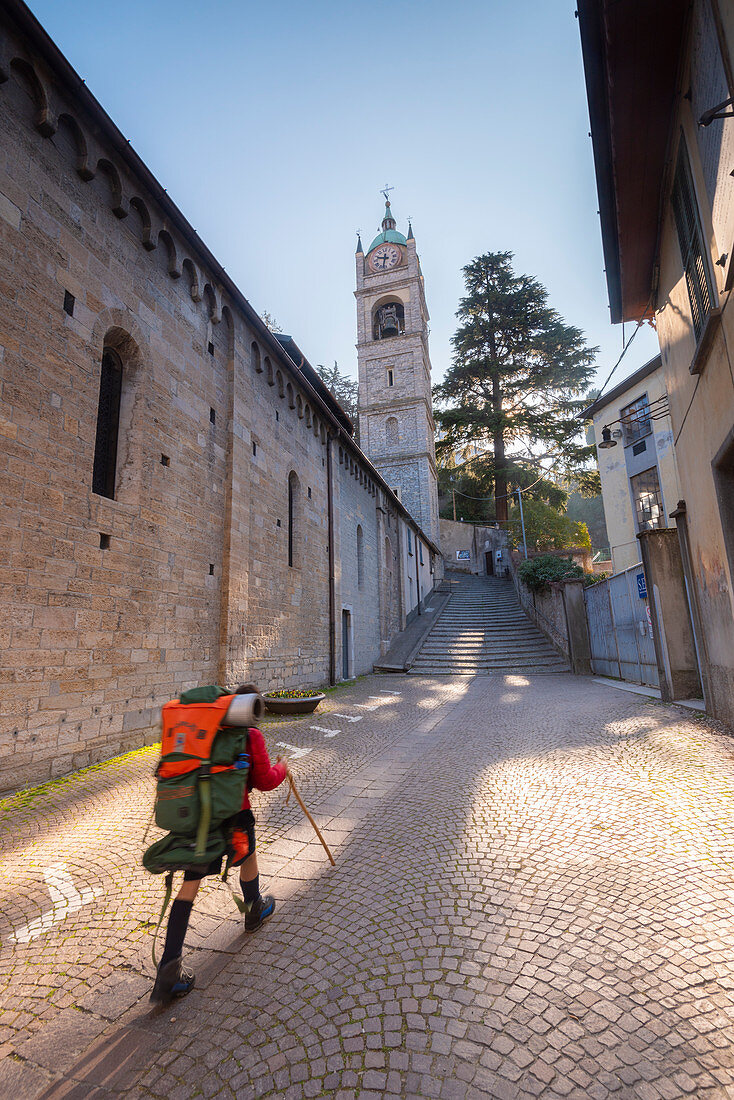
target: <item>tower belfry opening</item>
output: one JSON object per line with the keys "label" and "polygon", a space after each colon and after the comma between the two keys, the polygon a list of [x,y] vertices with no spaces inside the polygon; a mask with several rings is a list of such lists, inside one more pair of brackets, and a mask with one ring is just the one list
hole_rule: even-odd
{"label": "tower belfry opening", "polygon": [[428,316],[423,279],[411,225],[406,236],[400,231],[385,187],[385,207],[380,230],[365,252],[359,238],[356,257],[358,328],[359,408],[361,447],[432,541],[438,542],[438,504],[431,388],[431,368],[428,347]]}

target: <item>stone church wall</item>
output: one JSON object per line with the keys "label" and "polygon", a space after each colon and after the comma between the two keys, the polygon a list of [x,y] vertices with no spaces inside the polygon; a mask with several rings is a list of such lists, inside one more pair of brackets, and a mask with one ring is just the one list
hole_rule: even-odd
{"label": "stone church wall", "polygon": [[339,548],[337,556],[337,662],[339,675],[342,675],[343,640],[342,631],[344,623],[342,612],[346,609],[349,615],[351,662],[350,675],[355,676],[371,671],[376,653],[380,653],[380,602],[378,597],[380,577],[378,539],[377,501],[368,494],[358,469],[343,452],[338,458],[339,506]]}
{"label": "stone church wall", "polygon": [[[4,8],[0,55],[0,481],[4,505],[0,526],[3,691],[0,718],[0,790],[63,773],[156,739],[159,708],[173,694],[195,684],[255,679],[262,688],[325,683],[329,677],[327,437],[340,438],[338,421],[258,318],[62,58],[18,31],[12,12],[24,20],[22,5],[11,2]],[[354,561],[347,555],[341,598],[355,606],[355,667],[365,671],[403,619],[399,571],[383,581],[378,503],[385,494],[366,460],[344,475],[335,461],[335,505],[343,546],[359,522],[365,534],[365,589],[354,591]],[[91,491],[103,350],[112,348],[124,365],[115,499]],[[293,564],[289,565],[289,478],[293,511]],[[385,584],[392,595],[383,611]]]}

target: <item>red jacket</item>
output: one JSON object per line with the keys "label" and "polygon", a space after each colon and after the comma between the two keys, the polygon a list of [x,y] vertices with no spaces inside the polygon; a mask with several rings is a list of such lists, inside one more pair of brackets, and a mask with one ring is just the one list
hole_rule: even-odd
{"label": "red jacket", "polygon": [[256,728],[249,728],[248,749],[250,757],[250,765],[247,788],[243,797],[242,809],[250,809],[249,791],[254,788],[265,791],[274,789],[282,783],[286,776],[286,764],[284,760],[271,764],[263,736],[260,730]]}

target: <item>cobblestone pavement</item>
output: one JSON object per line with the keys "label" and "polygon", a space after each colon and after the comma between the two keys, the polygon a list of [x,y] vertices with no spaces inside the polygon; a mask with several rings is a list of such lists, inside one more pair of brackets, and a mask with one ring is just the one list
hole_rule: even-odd
{"label": "cobblestone pavement", "polygon": [[194,1097],[443,1097],[734,1097],[734,926],[732,922],[734,741],[710,722],[585,679],[560,674],[482,677],[372,676],[329,695],[316,716],[265,726],[270,753],[289,752],[302,795],[322,828],[338,862],[333,870],[297,806],[279,791],[257,797],[261,874],[279,901],[275,917],[255,936],[246,936],[226,889],[207,883],[196,902],[188,944],[198,987],[163,1013],[149,1011],[151,925],[161,905],[161,884],[138,866],[151,804],[153,748],[0,803],[0,1096],[23,1100],[116,1096],[178,1100]]}

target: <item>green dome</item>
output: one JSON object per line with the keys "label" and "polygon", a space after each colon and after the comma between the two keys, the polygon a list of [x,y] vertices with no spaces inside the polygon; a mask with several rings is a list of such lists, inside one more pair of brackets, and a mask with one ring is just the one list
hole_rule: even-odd
{"label": "green dome", "polygon": [[368,255],[374,249],[383,244],[388,242],[406,246],[406,236],[394,229],[386,229],[377,235],[370,245],[367,251]]}

